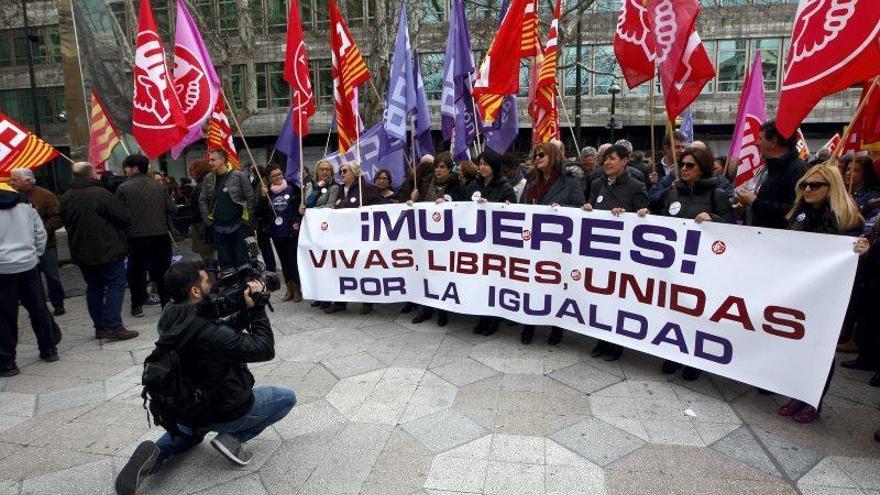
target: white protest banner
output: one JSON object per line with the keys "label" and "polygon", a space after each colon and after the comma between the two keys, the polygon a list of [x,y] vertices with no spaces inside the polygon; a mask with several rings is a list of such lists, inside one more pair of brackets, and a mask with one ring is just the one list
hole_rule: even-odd
{"label": "white protest banner", "polygon": [[616,218],[607,212],[540,206],[461,203],[389,205],[344,210],[308,209],[300,232],[298,258],[303,293],[306,298],[329,301],[394,302],[410,301],[460,313],[497,316],[522,323],[557,326],[780,393],[817,405],[826,380],[849,297],[857,263],[852,238],[728,225],[654,216],[642,219],[631,213]]}

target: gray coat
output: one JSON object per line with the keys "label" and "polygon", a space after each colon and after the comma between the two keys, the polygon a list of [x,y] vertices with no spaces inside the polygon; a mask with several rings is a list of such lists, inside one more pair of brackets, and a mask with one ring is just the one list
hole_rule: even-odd
{"label": "gray coat", "polygon": [[128,237],[141,237],[165,235],[169,231],[168,216],[176,210],[176,206],[164,185],[144,174],[135,174],[129,178],[117,188],[116,195],[129,215],[130,223],[126,233]]}
{"label": "gray coat", "polygon": [[[539,204],[545,205],[558,204],[562,206],[575,207],[581,207],[585,202],[585,197],[580,178],[574,176],[565,170],[550,187],[546,194],[544,195]],[[526,202],[528,195],[533,183],[531,180],[526,186],[522,195],[522,202]]]}
{"label": "gray coat", "polygon": [[[233,201],[243,207],[242,217],[243,223],[250,224],[255,220],[256,198],[247,176],[243,171],[231,170],[226,182],[226,187]],[[211,172],[203,179],[201,193],[199,197],[199,206],[203,221],[208,226],[213,225],[213,211],[216,199],[216,183],[217,177],[215,173]]]}
{"label": "gray coat", "polygon": [[635,212],[640,209],[648,207],[649,202],[644,183],[631,177],[627,171],[623,171],[613,184],[609,184],[607,176],[603,176],[593,181],[591,185],[590,203],[594,209],[603,210],[611,210],[615,208],[622,208],[628,212]]}
{"label": "gray coat", "polygon": [[[314,208],[323,208],[334,207],[339,195],[340,186],[331,179],[316,197],[314,205],[307,207]],[[308,198],[312,197],[313,194],[318,192],[316,180],[306,184],[305,189],[305,195],[308,205]]]}

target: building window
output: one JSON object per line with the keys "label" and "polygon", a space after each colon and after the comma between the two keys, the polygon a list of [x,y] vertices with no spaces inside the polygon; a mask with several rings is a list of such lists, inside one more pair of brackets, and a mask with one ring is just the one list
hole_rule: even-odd
{"label": "building window", "polygon": [[257,108],[279,108],[289,106],[291,97],[289,85],[283,78],[283,63],[277,62],[275,63],[255,64],[256,86],[256,104]]}
{"label": "building window", "polygon": [[739,39],[741,40],[724,40],[718,41],[717,69],[718,75],[718,92],[737,92],[741,90],[743,78],[745,73],[747,40]]}
{"label": "building window", "polygon": [[330,59],[315,59],[309,61],[312,68],[312,85],[318,105],[325,104],[332,104],[333,100],[333,90],[332,67]]}
{"label": "building window", "polygon": [[465,4],[467,13],[466,15],[469,20],[490,20],[500,22],[500,8],[502,3],[501,0],[465,0]]}
{"label": "building window", "polygon": [[442,22],[446,19],[446,12],[447,4],[446,0],[420,0],[419,9],[416,15],[423,16],[419,21],[425,23]]}
{"label": "building window", "polygon": [[[35,122],[30,89],[13,89],[0,91],[0,111],[7,114],[14,120],[25,126],[32,128]],[[37,114],[41,124],[50,124],[61,123],[60,115],[65,109],[64,86],[42,87],[36,89]]]}
{"label": "building window", "polygon": [[152,5],[152,9],[159,33],[161,34],[173,32],[173,21],[171,9],[170,9],[168,0],[153,0]]}
{"label": "building window", "polygon": [[429,100],[440,100],[442,91],[443,79],[443,71],[444,53],[426,53],[419,55],[420,66],[426,97]]}
{"label": "building window", "polygon": [[237,36],[239,32],[239,18],[240,14],[238,4],[236,0],[217,0],[218,16],[219,31],[224,34],[232,36]]}
{"label": "building window", "polygon": [[[704,46],[707,54],[710,61],[716,60],[716,53],[718,42],[716,41],[704,41]],[[705,85],[700,94],[708,94],[714,92],[715,86],[715,82],[714,77]],[[716,71],[717,73],[717,66]]]}
{"label": "building window", "polygon": [[[34,63],[38,65],[59,63],[61,60],[59,28],[56,24],[51,26],[38,26],[30,28],[30,33],[35,39],[33,45]],[[28,66],[28,57],[29,41],[23,28],[0,31],[0,67],[9,66]]]}
{"label": "building window", "polygon": [[31,30],[32,35],[36,35],[38,39],[34,46],[34,62],[37,64],[47,64],[60,63],[61,59],[60,34],[58,25],[37,28]]}
{"label": "building window", "polygon": [[[563,48],[562,57],[562,65],[571,65],[564,70],[563,79],[563,87],[564,94],[569,96],[576,95],[576,70],[580,69],[581,75],[581,95],[589,94],[589,90],[591,81],[591,73],[587,71],[582,67],[576,68],[575,64],[577,51],[575,46],[567,46]],[[581,62],[584,66],[589,67],[591,58],[591,47],[587,46],[581,46]]]}
{"label": "building window", "polygon": [[613,47],[613,45],[600,45],[595,47],[593,70],[597,72],[593,76],[593,96],[605,96],[609,94],[608,89],[615,80],[614,76],[608,74],[616,74],[620,73]]}
{"label": "building window", "polygon": [[375,16],[374,8],[372,2],[369,0],[347,0],[347,9],[345,10],[346,20],[349,26],[362,26],[366,25],[369,19]]}
{"label": "building window", "polygon": [[620,11],[621,7],[621,0],[596,0],[595,2],[596,10],[600,12],[616,12]]}
{"label": "building window", "polygon": [[530,69],[532,62],[533,64],[533,59],[529,57],[528,61],[524,60],[520,60],[520,69],[519,73],[520,77],[520,84],[519,91],[517,95],[521,97],[528,96],[530,85],[531,76],[530,78],[531,71]]}
{"label": "building window", "polygon": [[779,72],[780,64],[780,52],[783,41],[779,38],[773,38],[771,39],[760,39],[752,40],[752,54],[750,58],[750,62],[754,59],[755,53],[759,50],[761,51],[762,65],[762,69],[764,80],[765,91],[776,91],[778,87]]}
{"label": "building window", "polygon": [[230,67],[229,82],[229,94],[231,98],[231,104],[237,109],[241,109],[245,107],[246,95],[246,74],[247,66],[243,64],[233,65]]}
{"label": "building window", "polygon": [[285,33],[287,29],[287,4],[285,0],[264,0],[267,33]]}

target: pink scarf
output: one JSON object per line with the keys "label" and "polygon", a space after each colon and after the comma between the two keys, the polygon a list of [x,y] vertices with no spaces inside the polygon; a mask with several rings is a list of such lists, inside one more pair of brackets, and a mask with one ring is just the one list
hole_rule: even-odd
{"label": "pink scarf", "polygon": [[271,184],[270,189],[273,194],[278,194],[284,191],[288,186],[288,184],[285,179],[282,179],[281,184],[277,185],[272,185]]}

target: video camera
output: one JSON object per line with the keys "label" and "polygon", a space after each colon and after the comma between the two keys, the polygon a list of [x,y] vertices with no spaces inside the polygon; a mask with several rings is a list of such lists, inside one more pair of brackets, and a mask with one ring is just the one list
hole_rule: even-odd
{"label": "video camera", "polygon": [[224,325],[239,329],[246,328],[248,324],[247,313],[247,307],[244,297],[249,282],[258,281],[264,284],[266,291],[249,294],[257,306],[267,306],[272,312],[274,309],[269,301],[271,292],[278,290],[281,286],[279,278],[275,273],[266,271],[263,262],[251,255],[250,262],[235,269],[228,269],[216,274],[217,279],[213,286],[212,291],[200,305],[200,315]]}

